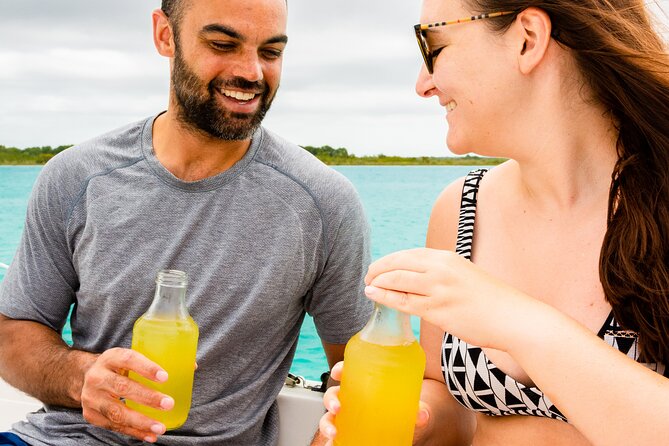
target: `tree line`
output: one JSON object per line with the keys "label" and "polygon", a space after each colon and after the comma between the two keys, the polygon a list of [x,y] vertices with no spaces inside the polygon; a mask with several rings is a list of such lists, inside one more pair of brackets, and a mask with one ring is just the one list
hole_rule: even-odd
{"label": "tree line", "polygon": [[[357,156],[348,152],[347,148],[334,148],[327,145],[321,147],[307,146],[302,147],[327,165],[495,165],[501,163],[505,159],[473,156],[469,155],[462,157],[411,157],[389,156],[382,154],[371,156]],[[0,145],[0,164],[9,165],[43,165],[55,155],[72,146],[73,145],[63,145],[53,148],[51,146],[33,147],[22,149]]]}
{"label": "tree line", "polygon": [[11,165],[18,165],[35,164],[40,165],[44,164],[55,155],[72,146],[70,145],[63,145],[53,148],[51,146],[33,147],[22,149],[0,145],[0,164]]}
{"label": "tree line", "polygon": [[327,145],[321,147],[303,146],[303,148],[311,153],[326,164],[331,165],[496,165],[506,160],[502,158],[491,158],[468,155],[461,157],[411,157],[389,156],[382,154],[371,156],[365,156],[359,157],[354,154],[350,154],[346,148],[334,148]]}

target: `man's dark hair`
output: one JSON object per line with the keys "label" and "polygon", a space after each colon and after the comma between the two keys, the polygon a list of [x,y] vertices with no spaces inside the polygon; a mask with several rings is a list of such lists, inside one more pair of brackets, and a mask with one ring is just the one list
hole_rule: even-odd
{"label": "man's dark hair", "polygon": [[[187,0],[162,0],[161,9],[174,25],[178,23],[183,14],[185,7],[188,2]],[[285,0],[287,6],[288,1],[289,0]]]}
{"label": "man's dark hair", "polygon": [[169,22],[172,26],[176,46],[179,44],[179,31],[181,19],[182,19],[186,8],[190,1],[191,0],[162,0],[161,9],[168,18]]}
{"label": "man's dark hair", "polygon": [[[174,33],[175,40],[178,39],[178,31],[181,20],[187,7],[191,0],[162,0],[161,9],[168,18],[170,23],[172,26]],[[285,0],[287,7],[288,0]]]}
{"label": "man's dark hair", "polygon": [[188,2],[187,0],[162,0],[161,9],[169,19],[171,24],[176,27],[179,23]]}

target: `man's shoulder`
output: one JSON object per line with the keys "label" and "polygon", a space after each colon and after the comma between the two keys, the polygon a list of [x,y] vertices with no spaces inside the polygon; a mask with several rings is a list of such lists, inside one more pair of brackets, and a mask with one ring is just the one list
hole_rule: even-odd
{"label": "man's shoulder", "polygon": [[142,146],[146,127],[153,120],[149,118],[134,122],[75,145],[54,157],[47,165],[52,164],[52,168],[57,167],[76,166],[76,170],[87,172],[114,166],[130,160],[142,157]]}
{"label": "man's shoulder", "polygon": [[58,154],[47,163],[40,176],[56,178],[60,181],[67,181],[80,182],[90,177],[137,161],[143,158],[142,145],[146,143],[144,139],[146,126],[152,122],[152,117],[129,124],[93,138],[75,145]]}
{"label": "man's shoulder", "polygon": [[112,171],[117,168],[130,165],[143,158],[141,145],[144,128],[151,119],[144,119],[124,126],[73,146],[61,152],[48,161],[40,173],[36,188],[58,190],[60,195],[65,199],[77,194],[90,178]]}
{"label": "man's shoulder", "polygon": [[280,174],[288,177],[299,184],[326,207],[330,203],[337,205],[342,200],[360,200],[353,185],[344,175],[325,164],[305,149],[264,128],[263,130],[263,139],[261,149],[256,157],[256,161],[272,168]]}

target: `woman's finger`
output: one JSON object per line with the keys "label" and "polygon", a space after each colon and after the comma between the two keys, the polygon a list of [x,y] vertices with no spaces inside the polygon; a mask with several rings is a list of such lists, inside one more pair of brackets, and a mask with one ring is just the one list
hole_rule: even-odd
{"label": "woman's finger", "polygon": [[385,289],[372,286],[365,287],[365,294],[372,300],[383,305],[396,309],[404,313],[421,316],[427,312],[429,308],[428,300],[425,296]]}
{"label": "woman's finger", "polygon": [[325,393],[323,397],[323,403],[326,409],[330,412],[336,415],[340,409],[340,403],[338,397],[340,386],[333,386],[328,389]]}
{"label": "woman's finger", "polygon": [[365,283],[368,285],[379,275],[385,272],[399,269],[417,272],[425,272],[430,264],[432,256],[427,253],[424,247],[415,249],[400,251],[387,255],[372,263],[369,267],[368,272],[365,278]]}
{"label": "woman's finger", "polygon": [[333,367],[330,373],[331,380],[332,379],[336,381],[341,381],[344,363],[343,361],[338,361]]}
{"label": "woman's finger", "polygon": [[434,278],[423,272],[415,272],[402,269],[384,272],[375,277],[369,285],[379,288],[425,296],[430,294],[429,290],[434,286]]}
{"label": "woman's finger", "polygon": [[416,429],[421,429],[427,426],[430,416],[428,406],[423,401],[419,401],[419,408],[416,421]]}
{"label": "woman's finger", "polygon": [[330,440],[334,439],[336,432],[336,428],[334,424],[334,420],[335,418],[333,414],[328,412],[322,416],[319,422],[319,430],[324,436]]}

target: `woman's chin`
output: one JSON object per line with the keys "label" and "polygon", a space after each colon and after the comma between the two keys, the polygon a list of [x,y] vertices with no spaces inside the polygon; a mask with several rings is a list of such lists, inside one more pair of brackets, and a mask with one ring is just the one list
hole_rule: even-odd
{"label": "woman's chin", "polygon": [[465,155],[472,152],[471,146],[465,143],[461,140],[457,138],[450,135],[449,133],[446,139],[446,144],[449,151],[455,155]]}

